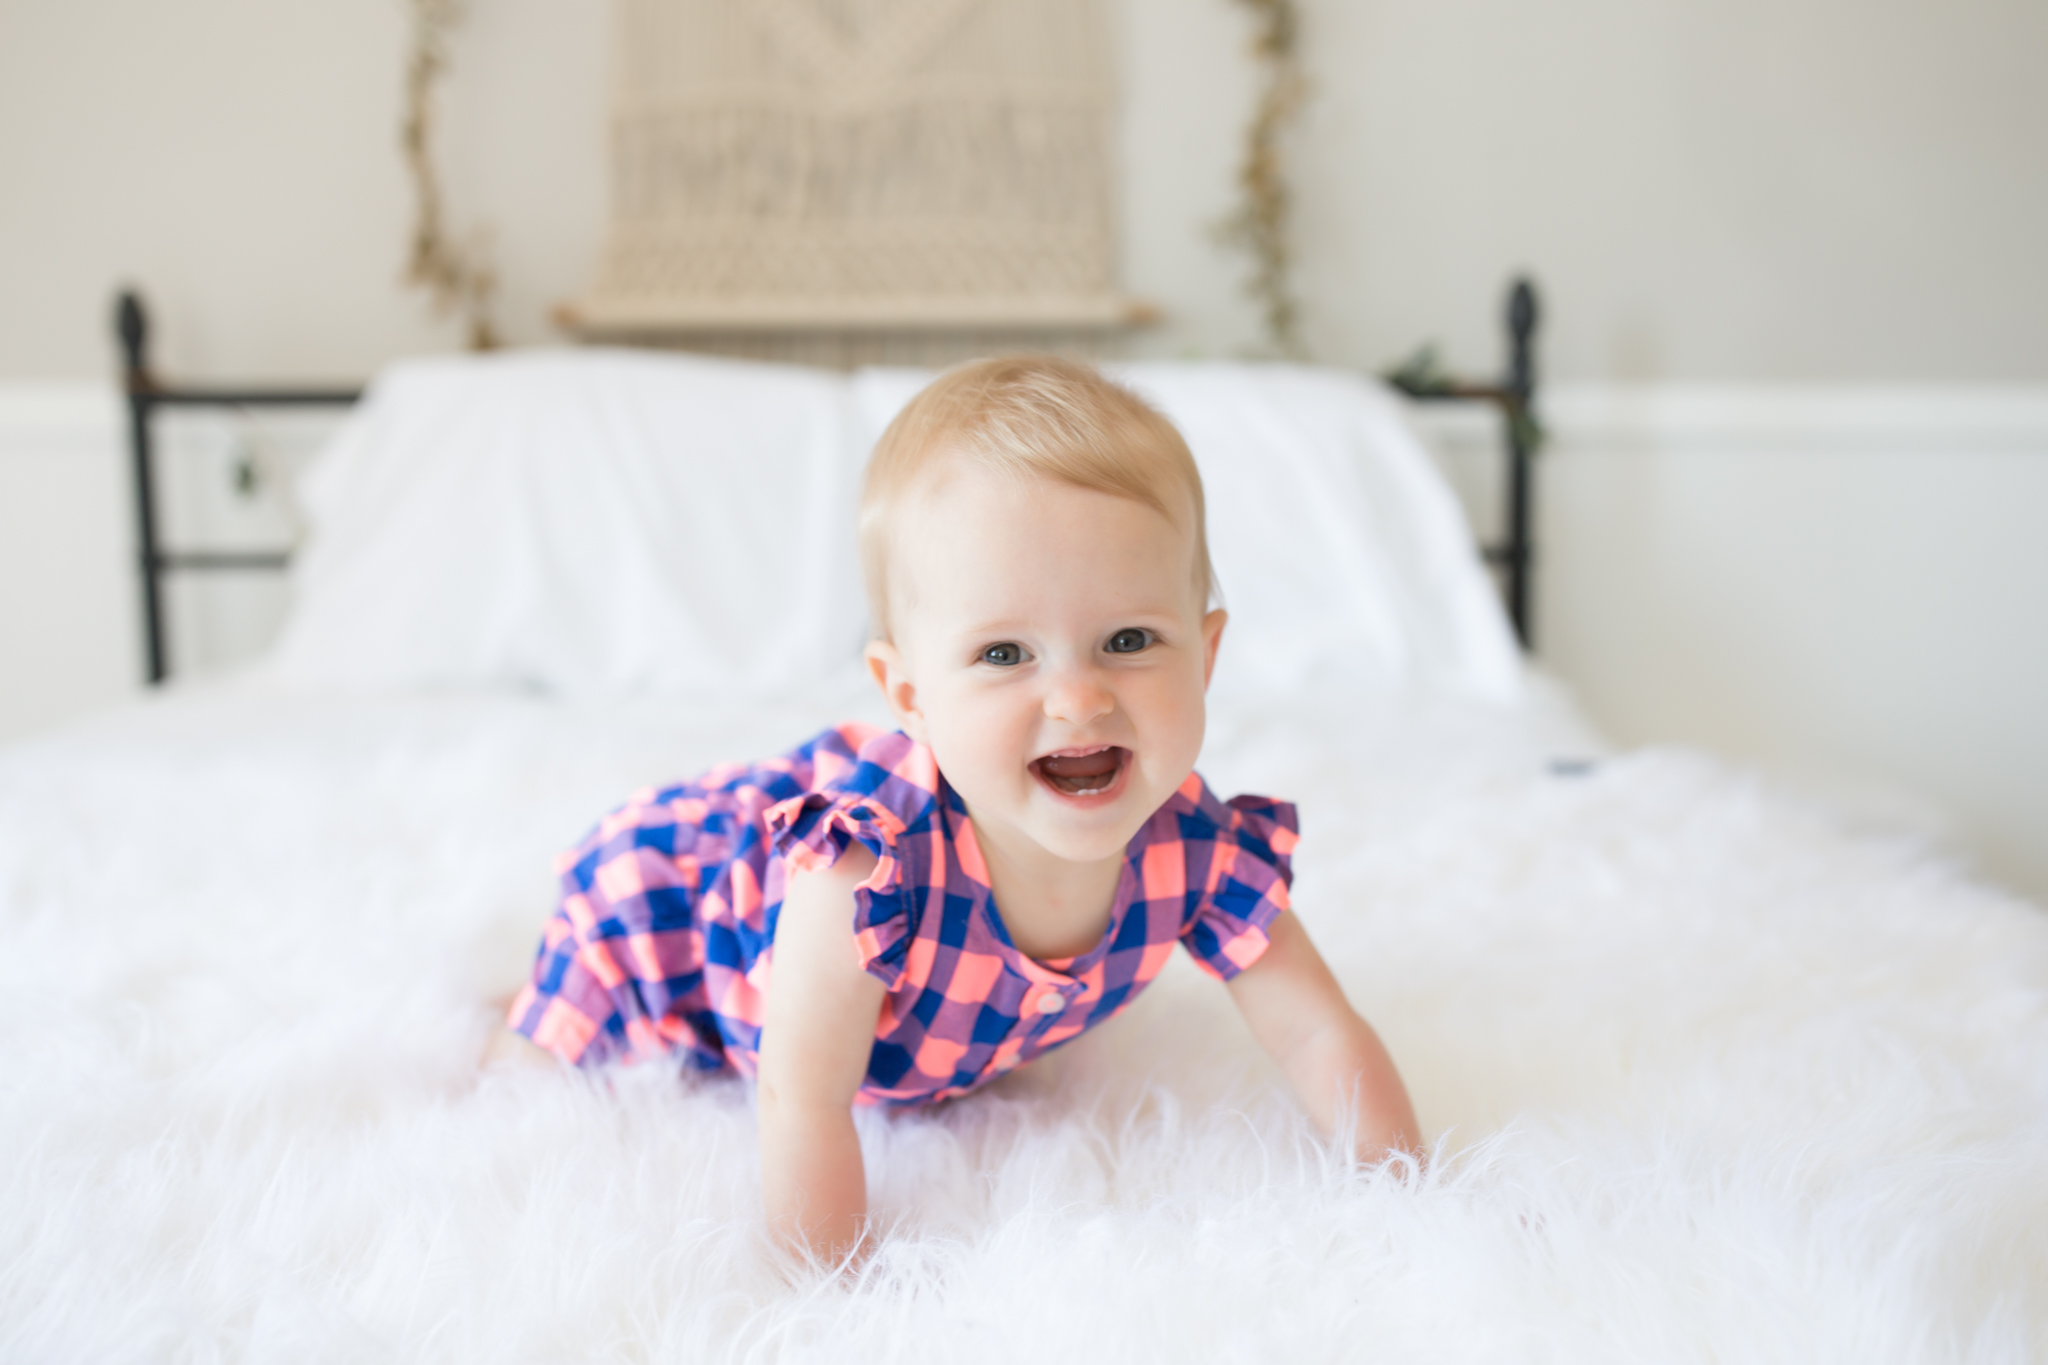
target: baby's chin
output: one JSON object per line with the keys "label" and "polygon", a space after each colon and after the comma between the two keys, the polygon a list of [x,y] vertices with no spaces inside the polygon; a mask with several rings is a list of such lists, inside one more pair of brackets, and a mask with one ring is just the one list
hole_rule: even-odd
{"label": "baby's chin", "polygon": [[1026,831],[1045,851],[1069,861],[1087,863],[1121,856],[1139,831],[1172,794],[1173,787],[1163,789],[1127,767],[1110,786],[1069,793],[1037,772],[1033,774],[1035,789],[1028,803]]}
{"label": "baby's chin", "polygon": [[1027,829],[1027,833],[1044,852],[1054,858],[1080,866],[1093,866],[1122,859],[1126,854],[1131,840],[1144,822],[1139,821],[1129,829],[1112,835],[1078,835],[1069,831],[1049,831],[1041,828]]}

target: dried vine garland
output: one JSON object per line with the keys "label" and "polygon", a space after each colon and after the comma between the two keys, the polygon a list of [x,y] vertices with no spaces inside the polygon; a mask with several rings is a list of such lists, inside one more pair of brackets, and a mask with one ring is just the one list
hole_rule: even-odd
{"label": "dried vine garland", "polygon": [[1220,226],[1222,239],[1251,253],[1254,268],[1245,290],[1261,304],[1270,348],[1282,356],[1299,359],[1307,354],[1299,334],[1298,308],[1290,281],[1291,256],[1288,233],[1291,206],[1281,142],[1308,89],[1298,54],[1299,17],[1294,0],[1237,0],[1252,12],[1257,26],[1250,49],[1265,71],[1265,82],[1246,135],[1244,155],[1237,174],[1242,202]]}
{"label": "dried vine garland", "polygon": [[498,279],[488,260],[488,239],[481,231],[463,246],[450,241],[444,229],[442,193],[431,150],[436,87],[448,65],[450,36],[462,17],[459,0],[413,0],[413,42],[406,73],[406,105],[400,138],[418,203],[405,281],[428,289],[437,314],[462,313],[471,349],[487,350],[499,344],[491,313]]}

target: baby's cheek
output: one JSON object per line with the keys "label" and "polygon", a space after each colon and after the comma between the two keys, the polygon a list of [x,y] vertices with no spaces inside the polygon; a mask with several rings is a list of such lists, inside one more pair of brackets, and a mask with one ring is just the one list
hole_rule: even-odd
{"label": "baby's cheek", "polygon": [[931,734],[927,740],[948,780],[965,795],[976,791],[986,793],[990,785],[1018,764],[1016,750],[1019,743],[999,711],[955,699],[926,714]]}
{"label": "baby's cheek", "polygon": [[1205,725],[1205,699],[1200,686],[1189,688],[1183,679],[1175,679],[1176,685],[1162,690],[1162,695],[1157,697],[1153,728],[1156,750],[1175,768],[1191,771],[1201,747]]}

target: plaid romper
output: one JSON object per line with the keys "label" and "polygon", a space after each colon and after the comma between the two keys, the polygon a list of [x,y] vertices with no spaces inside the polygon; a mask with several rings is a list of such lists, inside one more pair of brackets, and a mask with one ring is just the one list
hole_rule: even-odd
{"label": "plaid romper", "polygon": [[1294,805],[1246,795],[1222,803],[1194,773],[1131,839],[1106,934],[1098,946],[1073,959],[1039,962],[1016,949],[1003,925],[965,807],[938,771],[931,750],[902,734],[851,723],[822,733],[787,755],[752,766],[722,765],[697,780],[637,794],[558,860],[562,900],[545,927],[532,979],[513,1002],[508,1023],[541,1046],[580,1066],[681,1055],[698,1070],[754,1073],[787,867],[828,866],[855,841],[877,856],[875,872],[855,893],[854,938],[864,968],[888,987],[858,1103],[904,1105],[955,1097],[1073,1038],[1122,1009],[1160,972],[1177,941],[1209,972],[1225,981],[1255,961],[1267,945],[1267,927],[1287,905],[1297,827]]}

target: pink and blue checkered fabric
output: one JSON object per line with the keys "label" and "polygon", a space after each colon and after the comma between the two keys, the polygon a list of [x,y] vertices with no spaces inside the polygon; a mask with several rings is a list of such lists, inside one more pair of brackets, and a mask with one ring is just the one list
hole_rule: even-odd
{"label": "pink and blue checkered fabric", "polygon": [[956,1096],[1081,1034],[1121,1010],[1161,971],[1177,941],[1209,972],[1226,980],[1258,959],[1273,919],[1287,907],[1297,823],[1293,805],[1246,795],[1222,802],[1193,774],[1132,839],[1105,938],[1080,957],[1048,965],[1018,951],[1001,922],[966,808],[940,775],[930,750],[902,734],[851,723],[823,733],[788,755],[753,766],[725,765],[692,782],[640,792],[559,860],[562,902],[545,927],[532,980],[511,1006],[511,1027],[578,1065],[682,1055],[696,1068],[754,1073],[776,922],[789,866],[829,865],[854,841],[876,854],[877,871],[856,894],[855,939],[865,969],[888,986],[859,1103],[914,1104]]}

